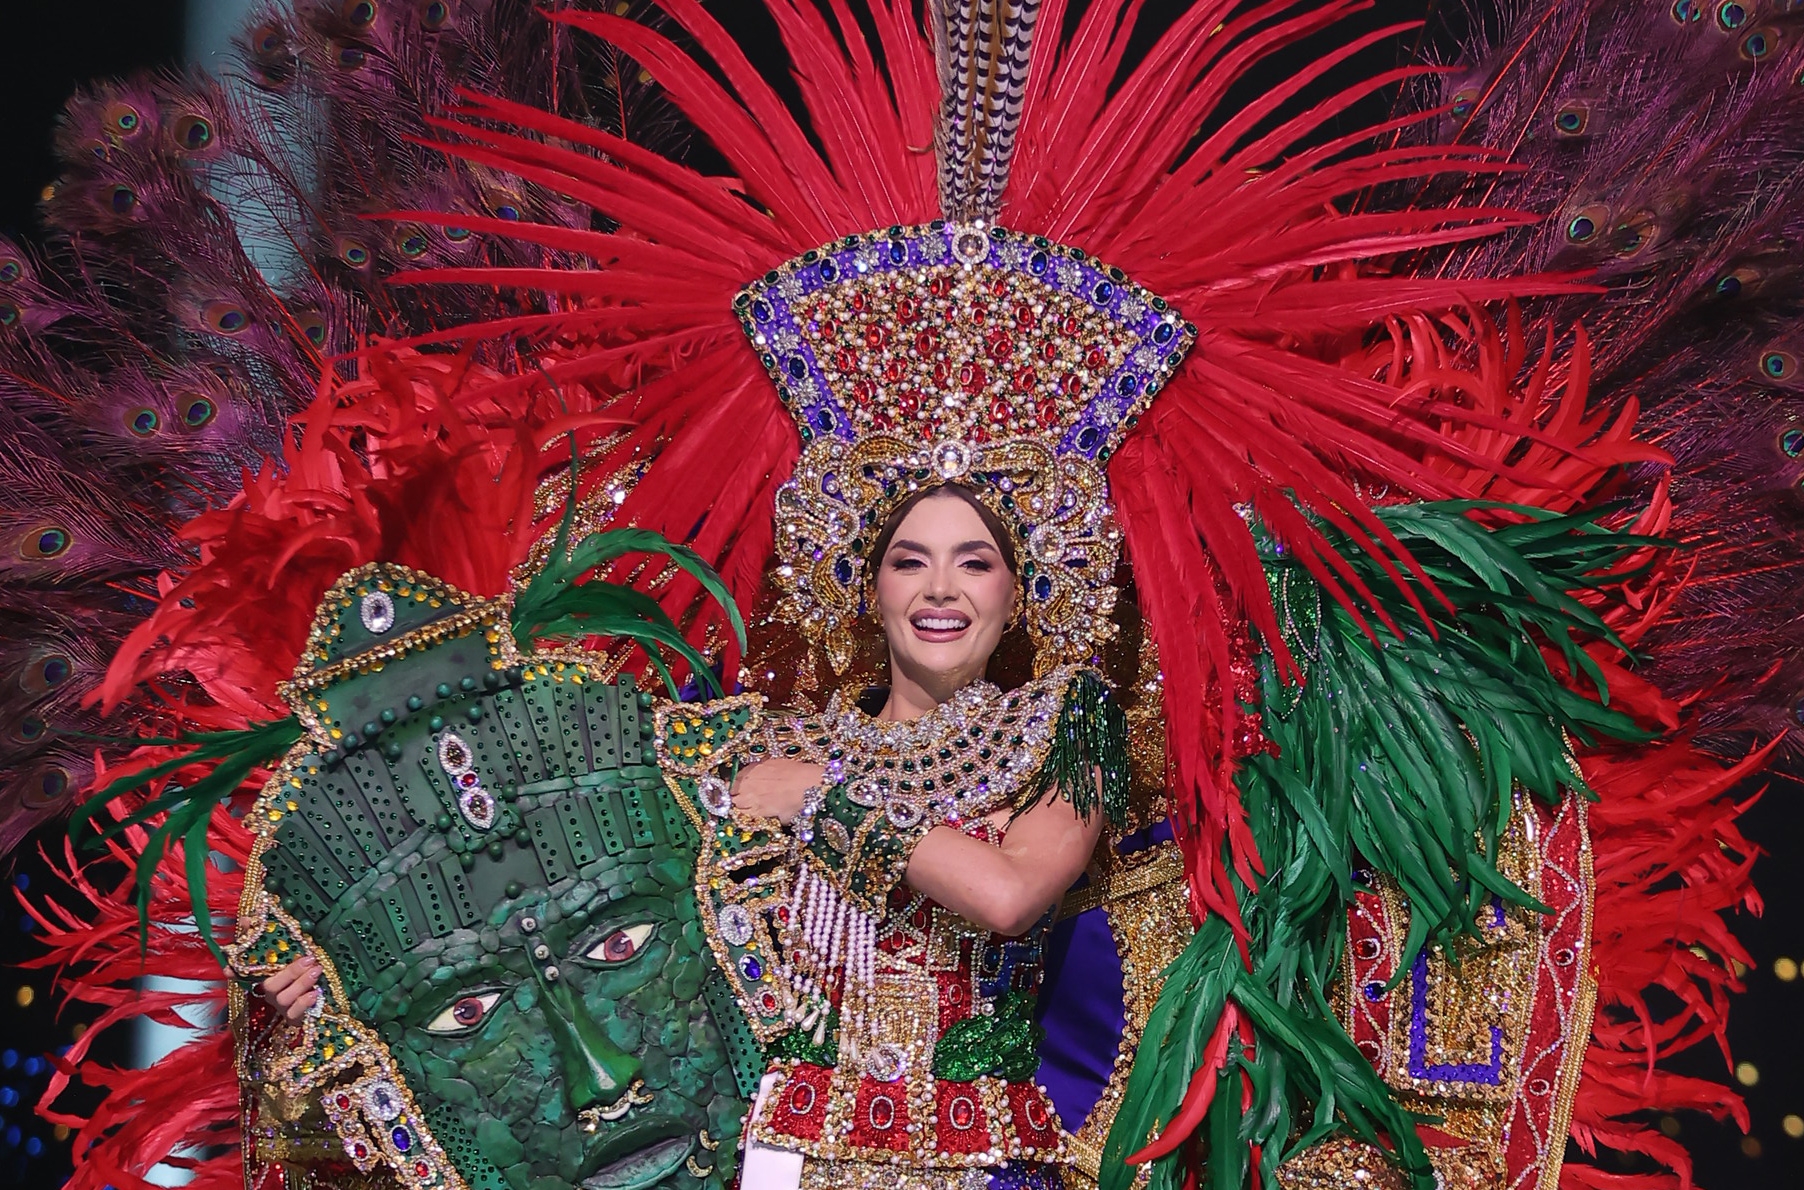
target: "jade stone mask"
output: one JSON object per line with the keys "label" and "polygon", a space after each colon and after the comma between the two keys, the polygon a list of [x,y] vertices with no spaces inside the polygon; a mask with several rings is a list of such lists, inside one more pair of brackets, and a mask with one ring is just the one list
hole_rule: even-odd
{"label": "jade stone mask", "polygon": [[252,819],[258,833],[231,959],[238,974],[256,979],[309,952],[324,966],[321,1006],[302,1023],[298,1043],[275,1054],[257,1074],[296,1102],[319,1105],[348,1162],[365,1174],[384,1164],[407,1190],[688,1190],[729,1185],[746,1088],[756,1083],[756,1050],[705,945],[692,889],[696,832],[668,793],[649,746],[651,697],[625,679],[602,681],[591,654],[521,652],[513,642],[505,600],[477,600],[400,566],[376,565],[347,574],[323,600],[303,663],[283,692],[309,732],[267,785]]}

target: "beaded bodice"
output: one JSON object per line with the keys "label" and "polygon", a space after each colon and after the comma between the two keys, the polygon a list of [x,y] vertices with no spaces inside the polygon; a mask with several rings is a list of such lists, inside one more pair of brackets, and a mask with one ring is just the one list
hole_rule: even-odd
{"label": "beaded bodice", "polygon": [[[902,885],[890,892],[887,911],[873,924],[864,979],[844,989],[828,1044],[817,1046],[797,1033],[772,1048],[774,1084],[747,1125],[750,1138],[823,1160],[894,1161],[923,1166],[989,1166],[1010,1159],[1062,1161],[1065,1136],[1050,1101],[1032,1079],[1040,1061],[1034,1007],[1042,975],[1043,941],[1051,913],[1020,938],[994,935]],[[1004,831],[981,817],[963,825],[967,834],[1000,846]]]}

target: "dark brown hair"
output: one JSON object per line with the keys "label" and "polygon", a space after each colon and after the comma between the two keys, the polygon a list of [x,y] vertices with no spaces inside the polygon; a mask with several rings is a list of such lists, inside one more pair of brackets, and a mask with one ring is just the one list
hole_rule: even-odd
{"label": "dark brown hair", "polygon": [[867,558],[867,571],[873,575],[880,566],[901,524],[917,505],[930,498],[949,497],[960,499],[977,513],[990,535],[1008,571],[1015,576],[1019,574],[1014,539],[1001,519],[966,485],[954,482],[946,482],[916,491],[894,510],[884,523]]}

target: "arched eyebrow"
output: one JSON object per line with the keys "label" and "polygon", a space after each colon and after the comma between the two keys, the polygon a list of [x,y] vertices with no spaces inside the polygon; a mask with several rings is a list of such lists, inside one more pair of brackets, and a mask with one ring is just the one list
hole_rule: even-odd
{"label": "arched eyebrow", "polygon": [[[995,553],[999,553],[998,548],[987,539],[972,539],[960,543],[952,549],[953,554],[986,550]],[[931,551],[925,545],[908,539],[894,539],[889,546],[891,550],[907,550],[928,555]]]}

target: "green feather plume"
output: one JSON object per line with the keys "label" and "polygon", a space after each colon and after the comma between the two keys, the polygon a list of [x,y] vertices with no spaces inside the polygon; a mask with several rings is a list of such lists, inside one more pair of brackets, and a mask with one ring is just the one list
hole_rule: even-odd
{"label": "green feather plume", "polygon": [[[1282,678],[1268,648],[1261,655],[1263,731],[1277,751],[1247,758],[1236,779],[1242,805],[1268,876],[1258,889],[1238,887],[1247,958],[1224,920],[1207,920],[1172,966],[1139,1047],[1123,1103],[1105,1148],[1100,1190],[1127,1190],[1137,1170],[1124,1162],[1171,1120],[1230,1001],[1256,1030],[1251,1053],[1234,1044],[1215,1099],[1197,1133],[1204,1190],[1241,1190],[1250,1174],[1248,1145],[1260,1145],[1259,1181],[1271,1188],[1281,1161],[1339,1131],[1377,1144],[1382,1137],[1419,1190],[1431,1190],[1434,1175],[1411,1119],[1341,1029],[1327,997],[1342,956],[1347,908],[1361,867],[1389,876],[1408,900],[1411,926],[1400,971],[1424,948],[1475,933],[1479,911],[1492,898],[1529,907],[1534,900],[1499,872],[1494,859],[1519,786],[1547,803],[1584,786],[1566,742],[1650,738],[1625,715],[1610,708],[1603,674],[1582,647],[1591,640],[1623,647],[1598,614],[1571,594],[1622,580],[1615,568],[1629,552],[1661,542],[1608,530],[1597,522],[1606,511],[1564,516],[1522,506],[1441,501],[1376,509],[1447,601],[1429,603],[1428,622],[1356,543],[1336,542],[1403,634],[1363,626],[1275,543],[1266,542],[1267,571],[1289,652],[1304,672],[1301,682]],[[1178,1190],[1185,1178],[1184,1148],[1152,1163],[1151,1190]],[[1552,646],[1568,675],[1596,692],[1576,693],[1549,664],[1542,646]],[[1482,524],[1472,513],[1513,514],[1520,523]],[[1243,1074],[1251,1087],[1243,1111]]]}

